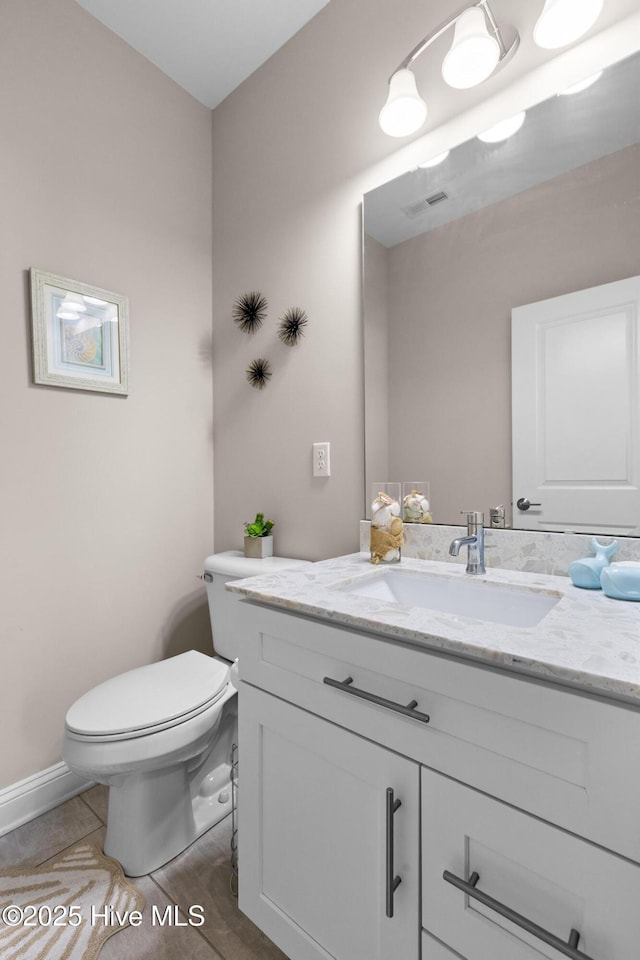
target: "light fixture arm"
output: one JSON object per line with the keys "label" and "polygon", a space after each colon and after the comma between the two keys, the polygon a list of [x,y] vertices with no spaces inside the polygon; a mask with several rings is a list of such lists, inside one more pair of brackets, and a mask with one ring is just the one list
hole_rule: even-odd
{"label": "light fixture arm", "polygon": [[395,70],[394,74],[399,70],[408,69],[429,47],[453,26],[470,7],[477,7],[483,10],[490,28],[500,48],[499,63],[502,63],[514,54],[519,44],[519,34],[515,31],[515,37],[509,47],[506,46],[503,37],[487,0],[477,0],[476,3],[468,4],[446,21],[441,24],[433,31],[420,41]]}

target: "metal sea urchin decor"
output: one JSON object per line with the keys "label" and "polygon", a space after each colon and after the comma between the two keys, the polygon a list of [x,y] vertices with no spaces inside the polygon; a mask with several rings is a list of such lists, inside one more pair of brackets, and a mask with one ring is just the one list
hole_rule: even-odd
{"label": "metal sea urchin decor", "polygon": [[297,344],[304,332],[304,328],[308,322],[308,318],[305,311],[297,306],[289,309],[284,313],[279,322],[278,333],[279,339],[288,346],[293,346]]}
{"label": "metal sea urchin decor", "polygon": [[240,295],[233,304],[232,315],[234,321],[244,333],[254,333],[261,327],[266,314],[268,304],[266,298],[259,292],[254,291]]}
{"label": "metal sea urchin decor", "polygon": [[272,375],[270,367],[269,361],[263,358],[257,358],[251,362],[246,372],[247,379],[252,386],[257,389],[263,389]]}

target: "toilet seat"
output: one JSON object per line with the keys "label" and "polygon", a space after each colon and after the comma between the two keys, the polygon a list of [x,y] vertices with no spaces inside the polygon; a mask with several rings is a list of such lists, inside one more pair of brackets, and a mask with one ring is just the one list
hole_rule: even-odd
{"label": "toilet seat", "polygon": [[183,723],[207,710],[223,696],[229,684],[229,664],[195,651],[190,651],[169,659],[135,669],[105,681],[80,698],[69,710],[66,719],[66,730],[75,738],[97,741],[125,740],[152,734]]}

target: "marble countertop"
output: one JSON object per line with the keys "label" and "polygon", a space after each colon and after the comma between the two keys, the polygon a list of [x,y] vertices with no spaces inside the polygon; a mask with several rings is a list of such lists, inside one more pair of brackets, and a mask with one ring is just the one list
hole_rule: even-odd
{"label": "marble countertop", "polygon": [[[318,562],[307,566],[230,582],[227,588],[251,600],[329,622],[454,655],[469,657],[495,667],[525,672],[537,678],[573,686],[603,696],[625,699],[640,705],[640,603],[612,600],[601,592],[576,588],[568,578],[492,568],[483,576],[470,578],[460,566],[431,560],[403,559],[398,566],[373,567],[366,552]],[[535,627],[516,627],[358,595],[344,589],[345,585],[376,574],[383,568],[517,587],[558,596],[558,602]]]}

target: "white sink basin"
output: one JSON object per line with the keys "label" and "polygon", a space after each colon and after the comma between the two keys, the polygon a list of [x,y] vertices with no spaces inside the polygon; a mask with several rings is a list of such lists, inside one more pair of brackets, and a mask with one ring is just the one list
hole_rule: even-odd
{"label": "white sink basin", "polygon": [[361,579],[337,586],[342,590],[358,595],[390,603],[396,603],[513,626],[524,627],[535,627],[557,603],[562,595],[536,589],[519,588],[515,586],[489,583],[470,579],[461,579],[393,568],[377,571]]}

